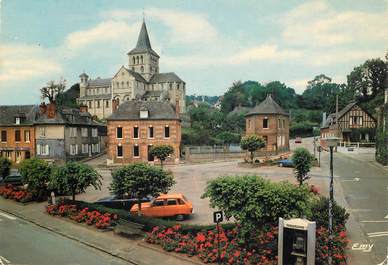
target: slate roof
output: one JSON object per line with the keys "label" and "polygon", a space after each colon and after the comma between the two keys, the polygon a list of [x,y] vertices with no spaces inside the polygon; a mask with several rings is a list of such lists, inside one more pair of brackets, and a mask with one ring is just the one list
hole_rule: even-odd
{"label": "slate roof", "polygon": [[160,97],[163,93],[164,92],[159,90],[157,91],[146,91],[144,95],[142,96],[143,98],[150,97]]}
{"label": "slate roof", "polygon": [[180,82],[184,83],[184,81],[177,76],[174,72],[170,72],[168,73],[158,73],[153,75],[149,83],[155,83],[172,82]]}
{"label": "slate roof", "polygon": [[136,72],[131,70],[124,67],[125,70],[132,75],[135,79],[136,80],[144,83],[148,83],[147,82],[142,75]]}
{"label": "slate roof", "polygon": [[6,126],[11,125],[16,126],[15,123],[15,118],[17,117],[21,117],[26,118],[21,121],[21,122],[20,126],[27,125],[32,125],[35,118],[36,113],[38,110],[38,106],[34,105],[14,105],[10,106],[0,106],[0,125],[2,126]]}
{"label": "slate roof", "polygon": [[89,87],[106,87],[111,85],[111,82],[112,78],[95,78],[97,79],[92,79],[88,81]]}
{"label": "slate roof", "polygon": [[159,55],[152,49],[150,41],[148,34],[147,28],[145,22],[143,21],[142,25],[138,39],[136,46],[136,47],[129,52],[128,51],[128,55],[144,53],[148,52],[159,58]]}
{"label": "slate roof", "polygon": [[80,100],[86,100],[91,99],[89,100],[96,99],[111,99],[112,95],[110,94],[100,94],[96,95],[87,95],[83,97],[79,97]]}
{"label": "slate roof", "polygon": [[255,106],[252,110],[248,112],[245,116],[257,115],[266,114],[279,114],[283,115],[288,116],[288,113],[287,113],[275,102],[270,94],[269,94],[265,100],[260,103],[260,104]]}
{"label": "slate roof", "polygon": [[[106,119],[109,120],[179,120],[178,114],[177,116],[175,109],[171,104],[167,102],[155,101],[127,101],[122,103],[119,107],[111,116]],[[149,115],[147,119],[140,119],[140,109],[145,110],[146,108],[149,112]]]}

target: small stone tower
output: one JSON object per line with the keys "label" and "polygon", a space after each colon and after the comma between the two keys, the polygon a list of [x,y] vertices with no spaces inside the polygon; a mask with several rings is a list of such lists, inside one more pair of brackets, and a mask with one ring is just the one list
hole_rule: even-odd
{"label": "small stone tower", "polygon": [[80,97],[85,97],[86,95],[86,89],[88,82],[89,77],[86,73],[82,73],[79,77],[80,77]]}
{"label": "small stone tower", "polygon": [[262,137],[266,141],[266,146],[263,150],[267,151],[276,152],[281,152],[289,150],[289,115],[275,102],[270,94],[269,94],[265,100],[255,107],[245,115],[246,123],[246,135],[250,135],[254,134]]}

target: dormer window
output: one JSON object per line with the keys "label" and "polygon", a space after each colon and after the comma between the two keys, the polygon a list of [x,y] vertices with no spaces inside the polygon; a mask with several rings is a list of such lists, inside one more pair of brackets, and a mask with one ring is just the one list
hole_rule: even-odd
{"label": "dormer window", "polygon": [[145,119],[148,118],[149,114],[148,109],[143,108],[145,109],[140,109],[140,117],[141,119]]}
{"label": "dormer window", "polygon": [[15,123],[16,125],[20,125],[21,119],[20,117],[16,117],[15,119]]}

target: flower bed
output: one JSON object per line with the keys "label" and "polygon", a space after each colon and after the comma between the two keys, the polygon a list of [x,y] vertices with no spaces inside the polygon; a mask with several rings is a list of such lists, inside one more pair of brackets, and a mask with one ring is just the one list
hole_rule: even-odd
{"label": "flower bed", "polygon": [[50,205],[46,207],[47,213],[51,215],[56,216],[66,217],[79,223],[85,223],[88,225],[93,225],[99,229],[106,229],[114,225],[115,225],[115,221],[119,218],[116,214],[106,213],[102,214],[101,212],[94,210],[92,211],[87,208],[77,209],[77,205],[67,204],[60,204],[58,205]]}
{"label": "flower bed", "polygon": [[32,201],[33,199],[32,193],[28,192],[21,188],[16,187],[12,185],[6,184],[8,185],[2,186],[0,188],[0,195],[5,198],[7,199],[11,199],[19,202],[23,202],[23,203]]}
{"label": "flower bed", "polygon": [[[149,233],[147,233],[146,242],[159,245],[166,251],[173,251],[179,253],[183,253],[189,256],[196,256],[202,261],[206,263],[213,263],[217,262],[218,252],[217,246],[219,241],[221,252],[221,264],[242,264],[246,265],[257,264],[268,265],[277,264],[277,227],[273,226],[266,226],[260,231],[256,231],[255,237],[249,242],[249,246],[239,241],[238,232],[239,227],[229,230],[220,229],[220,236],[217,235],[217,230],[211,230],[194,233],[183,233],[180,226],[178,225],[171,228],[156,227]],[[334,254],[333,264],[346,264],[345,248],[348,242],[346,238],[346,233],[343,227],[339,227],[335,232],[333,248]],[[326,228],[321,227],[317,229],[316,258],[316,264],[327,264],[328,256],[328,232]]]}

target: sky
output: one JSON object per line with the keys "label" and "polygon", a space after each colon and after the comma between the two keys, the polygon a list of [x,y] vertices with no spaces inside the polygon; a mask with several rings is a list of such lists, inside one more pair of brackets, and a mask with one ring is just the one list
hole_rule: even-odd
{"label": "sky", "polygon": [[223,95],[235,80],[253,80],[263,83],[278,80],[295,89],[297,93],[302,93],[306,86],[307,81],[322,73],[332,77],[334,82],[346,82],[346,76],[356,66],[371,58],[383,58],[388,48],[388,0],[299,1],[295,0],[167,0],[160,1],[104,0],[41,0],[37,1],[17,0],[0,0],[0,105],[19,104],[37,104],[41,101],[39,89],[51,80],[67,79],[67,88],[79,81],[79,75],[84,71],[92,78],[112,78],[122,65],[128,65],[127,53],[135,46],[144,15],[153,49],[160,55],[160,72],[174,72],[186,82],[186,94],[209,95]]}

